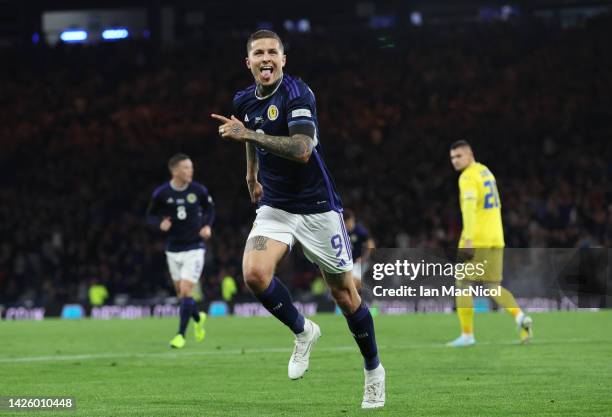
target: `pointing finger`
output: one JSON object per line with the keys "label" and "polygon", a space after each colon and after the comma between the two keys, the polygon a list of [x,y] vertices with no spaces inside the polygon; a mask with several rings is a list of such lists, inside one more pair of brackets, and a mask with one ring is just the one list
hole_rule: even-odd
{"label": "pointing finger", "polygon": [[223,116],[215,114],[211,114],[211,117],[220,121],[224,123],[232,122],[231,121],[231,120]]}

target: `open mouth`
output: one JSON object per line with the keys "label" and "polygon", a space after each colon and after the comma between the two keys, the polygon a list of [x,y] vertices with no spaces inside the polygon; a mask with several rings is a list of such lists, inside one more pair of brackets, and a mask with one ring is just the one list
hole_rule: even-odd
{"label": "open mouth", "polygon": [[261,75],[264,80],[269,81],[271,78],[274,71],[274,68],[271,66],[262,66],[260,69],[260,71]]}

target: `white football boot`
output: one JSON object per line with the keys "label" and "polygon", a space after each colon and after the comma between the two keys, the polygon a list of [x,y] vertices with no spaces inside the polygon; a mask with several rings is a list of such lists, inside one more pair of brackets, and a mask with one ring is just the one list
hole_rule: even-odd
{"label": "white football boot", "polygon": [[309,359],[312,348],[321,335],[320,327],[309,319],[305,319],[304,330],[302,333],[296,335],[294,349],[289,361],[288,368],[288,375],[290,379],[295,380],[303,377],[309,366]]}
{"label": "white football boot", "polygon": [[519,328],[519,332],[520,342],[524,344],[531,342],[533,338],[533,321],[531,317],[523,315],[518,326]]}
{"label": "white football boot", "polygon": [[365,378],[365,382],[363,400],[361,406],[362,409],[370,409],[383,407],[385,403],[385,370],[381,364],[372,371],[364,370]]}

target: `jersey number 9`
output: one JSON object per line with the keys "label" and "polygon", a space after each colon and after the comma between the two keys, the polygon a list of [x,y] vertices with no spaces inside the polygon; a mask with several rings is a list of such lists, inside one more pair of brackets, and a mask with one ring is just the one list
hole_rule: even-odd
{"label": "jersey number 9", "polygon": [[331,238],[331,244],[332,248],[337,250],[336,257],[339,258],[342,252],[343,245],[342,244],[342,239],[338,233]]}

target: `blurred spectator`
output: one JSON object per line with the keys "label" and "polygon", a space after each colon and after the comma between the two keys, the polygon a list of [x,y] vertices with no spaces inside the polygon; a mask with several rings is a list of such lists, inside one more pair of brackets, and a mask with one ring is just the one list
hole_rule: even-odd
{"label": "blurred spectator", "polygon": [[104,305],[109,295],[107,288],[102,284],[98,283],[96,279],[92,280],[92,281],[88,291],[89,302],[90,306],[100,306]]}
{"label": "blurred spectator", "polygon": [[327,290],[327,287],[325,282],[322,276],[318,276],[312,281],[310,289],[312,295],[317,296],[321,296],[325,294]]}
{"label": "blurred spectator", "polygon": [[235,279],[230,275],[225,275],[222,280],[221,284],[222,292],[222,296],[223,300],[229,304],[231,304],[235,295],[237,291],[237,287]]}

